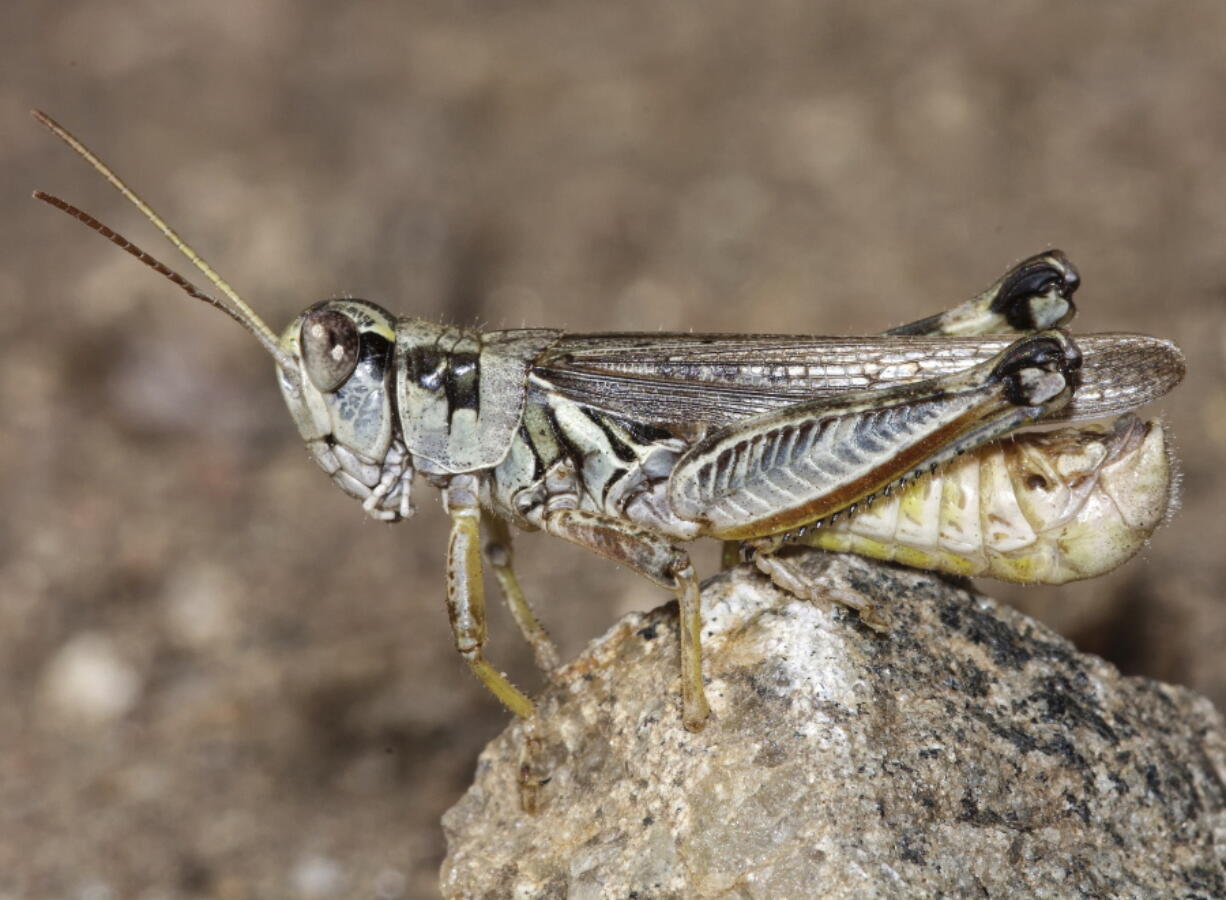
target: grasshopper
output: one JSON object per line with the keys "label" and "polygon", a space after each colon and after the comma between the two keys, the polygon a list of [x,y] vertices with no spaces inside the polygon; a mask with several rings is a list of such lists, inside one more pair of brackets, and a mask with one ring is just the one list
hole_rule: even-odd
{"label": "grasshopper", "polygon": [[[363,299],[332,299],[313,304],[278,336],[199,255],[89,149],[43,113],[33,115],[109,180],[227,299],[216,299],[76,207],[39,191],[35,196],[73,215],[199,299],[227,313],[251,333],[272,357],[285,402],[311,455],[339,487],[376,518],[393,523],[412,515],[411,486],[418,477],[440,491],[451,523],[446,565],[447,607],[457,649],[477,678],[517,716],[532,718],[534,703],[487,661],[482,559],[492,568],[521,630],[544,669],[556,667],[554,647],[525,600],[512,568],[509,525],[550,533],[627,566],[674,593],[679,603],[682,719],[687,729],[700,731],[710,714],[702,678],[699,583],[683,543],[705,536],[738,545],[765,569],[777,548],[796,542],[874,552],[951,572],[1006,570],[907,545],[899,536],[834,530],[836,519],[866,522],[854,512],[900,491],[958,483],[957,457],[988,459],[1015,430],[1037,422],[1076,421],[1126,412],[1170,390],[1183,376],[1183,356],[1170,342],[1128,333],[1072,337],[1062,328],[1072,318],[1079,277],[1066,256],[1054,250],[1020,262],[980,295],[943,313],[873,337],[632,333],[572,335],[551,328],[484,332],[394,315]],[[1170,480],[1149,466],[1137,489],[1145,502],[1165,508]],[[971,502],[918,507],[920,524],[930,527]],[[1101,441],[1096,433],[1067,431],[1061,445],[1075,453]],[[1122,561],[1081,553],[1078,574],[1091,575]],[[1113,456],[1153,461],[1144,441],[1125,441]],[[1061,574],[1037,566],[1021,574],[1027,580],[1061,580]],[[1029,439],[1039,459],[1059,457],[1052,445]],[[1008,486],[988,481],[985,500],[1006,496]],[[1092,529],[1102,516],[1095,505],[1082,503]],[[1058,538],[1040,545],[1061,554]],[[939,483],[933,473],[951,463]]]}

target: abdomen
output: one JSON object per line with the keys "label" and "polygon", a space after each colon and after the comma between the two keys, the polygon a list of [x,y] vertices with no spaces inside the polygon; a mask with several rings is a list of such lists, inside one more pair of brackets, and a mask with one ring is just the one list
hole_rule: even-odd
{"label": "abdomen", "polygon": [[961,457],[937,472],[919,479],[833,523],[811,530],[796,542],[824,549],[849,552],[957,575],[988,575],[1007,581],[1061,583],[1100,575],[1133,557],[1165,517],[1173,502],[1173,469],[1161,424],[1125,416],[1112,425],[1047,432],[1025,433]]}

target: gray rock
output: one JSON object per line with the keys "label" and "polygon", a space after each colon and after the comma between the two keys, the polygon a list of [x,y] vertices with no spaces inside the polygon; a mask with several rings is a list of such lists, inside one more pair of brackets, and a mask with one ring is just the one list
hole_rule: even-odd
{"label": "gray rock", "polygon": [[[445,895],[470,897],[842,897],[967,896],[1206,897],[1226,895],[1226,749],[1221,718],[1208,701],[1180,688],[1126,676],[1019,613],[936,577],[848,557],[803,552],[785,558],[779,577],[807,589],[808,602],[783,591],[748,566],[720,574],[704,586],[704,665],[714,715],[704,733],[688,734],[680,725],[675,606],[627,617],[564,670],[542,699],[534,753],[525,750],[525,725],[514,723],[482,753],[473,786],[443,820],[450,848],[441,873]],[[531,816],[520,809],[520,771],[524,759],[550,777],[536,792],[540,810]]]}

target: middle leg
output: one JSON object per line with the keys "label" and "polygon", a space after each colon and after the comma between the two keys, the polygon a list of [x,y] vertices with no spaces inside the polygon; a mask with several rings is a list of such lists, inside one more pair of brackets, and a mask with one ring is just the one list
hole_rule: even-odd
{"label": "middle leg", "polygon": [[690,731],[701,731],[710,713],[703,685],[701,661],[701,618],[699,586],[688,553],[672,545],[666,537],[621,519],[597,513],[571,509],[551,511],[544,519],[544,529],[549,533],[584,547],[630,568],[675,593],[679,604],[679,627],[681,659],[681,687],[684,725]]}

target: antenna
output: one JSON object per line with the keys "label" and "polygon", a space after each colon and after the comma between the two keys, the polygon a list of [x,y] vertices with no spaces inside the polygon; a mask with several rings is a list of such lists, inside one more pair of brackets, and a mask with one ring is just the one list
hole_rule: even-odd
{"label": "antenna", "polygon": [[34,197],[61,210],[77,219],[173,282],[191,296],[220,309],[252,333],[285,371],[292,373],[296,371],[296,361],[280,349],[277,337],[258,315],[219,274],[142,199],[85,145],[48,115],[38,110],[31,110],[32,116],[71,148],[97,171],[144,215],[230,302],[231,307],[203,291],[161,262],[87,213],[55,196],[39,191],[34,192]]}

